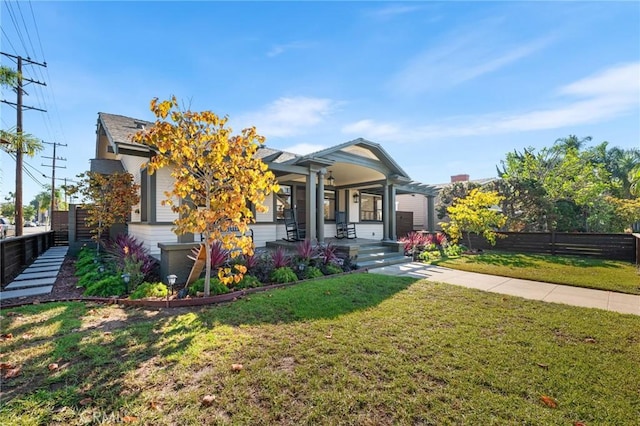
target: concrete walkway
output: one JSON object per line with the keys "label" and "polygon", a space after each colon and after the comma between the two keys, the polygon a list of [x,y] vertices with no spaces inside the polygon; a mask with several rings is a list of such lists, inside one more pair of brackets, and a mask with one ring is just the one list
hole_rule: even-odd
{"label": "concrete walkway", "polygon": [[583,307],[596,308],[622,313],[640,315],[640,296],[607,291],[561,285],[462,271],[414,262],[382,267],[368,270],[372,273],[401,276],[408,276],[472,288],[530,299],[564,304]]}
{"label": "concrete walkway", "polygon": [[56,279],[66,255],[68,247],[52,247],[42,254],[26,269],[9,284],[5,287],[4,291],[0,291],[0,302],[4,300],[29,296],[49,294],[51,292]]}

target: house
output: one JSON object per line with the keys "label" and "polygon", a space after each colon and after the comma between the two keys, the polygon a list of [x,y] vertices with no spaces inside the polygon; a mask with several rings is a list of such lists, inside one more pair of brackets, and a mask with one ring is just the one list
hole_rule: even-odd
{"label": "house", "polygon": [[[299,223],[305,227],[307,239],[322,241],[335,236],[336,229],[335,220],[336,212],[345,212],[349,222],[357,223],[357,238],[387,241],[396,241],[396,198],[404,194],[416,194],[428,200],[429,209],[433,210],[436,191],[434,187],[413,181],[379,144],[363,139],[357,139],[307,155],[299,155],[266,147],[260,148],[257,154],[275,175],[280,186],[278,193],[271,194],[264,203],[271,208],[266,212],[256,214],[256,222],[251,226],[256,247],[264,247],[268,242],[282,240],[286,235],[283,217],[285,209],[294,209]],[[141,188],[141,203],[132,209],[128,232],[146,245],[152,255],[160,259],[162,244],[194,243],[194,235],[177,236],[171,231],[176,215],[169,206],[163,206],[164,192],[172,189],[172,179],[168,168],[163,168],[150,176],[144,165],[154,153],[148,147],[131,141],[131,136],[153,123],[119,115],[98,113],[95,159],[91,159],[91,170],[99,173],[130,172]]]}

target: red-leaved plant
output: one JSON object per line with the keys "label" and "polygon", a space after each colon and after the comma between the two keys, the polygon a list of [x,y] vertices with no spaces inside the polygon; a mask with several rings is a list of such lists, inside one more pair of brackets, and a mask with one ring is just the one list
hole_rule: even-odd
{"label": "red-leaved plant", "polygon": [[273,264],[274,268],[279,269],[277,268],[285,267],[290,265],[291,260],[285,249],[282,247],[277,247],[277,249],[271,253],[271,257]]}

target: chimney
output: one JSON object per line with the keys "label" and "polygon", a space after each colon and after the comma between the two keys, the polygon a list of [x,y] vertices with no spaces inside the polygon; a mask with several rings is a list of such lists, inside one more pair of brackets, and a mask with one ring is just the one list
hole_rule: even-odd
{"label": "chimney", "polygon": [[458,174],[460,175],[455,175],[451,176],[451,183],[460,182],[465,182],[469,181],[470,176],[467,174]]}

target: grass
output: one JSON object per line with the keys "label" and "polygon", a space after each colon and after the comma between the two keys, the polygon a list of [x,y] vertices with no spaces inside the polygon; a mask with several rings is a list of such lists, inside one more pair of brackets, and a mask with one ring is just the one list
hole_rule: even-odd
{"label": "grass", "polygon": [[[633,424],[640,416],[640,372],[640,317],[597,310],[544,303],[407,278],[357,273],[264,293],[222,306],[186,310],[153,312],[79,303],[61,303],[27,306],[2,312],[2,334],[11,333],[13,338],[0,341],[1,360],[23,368],[20,376],[3,380],[0,414],[4,424],[71,424],[135,422],[142,424],[376,424],[575,424]],[[553,409],[542,402],[543,395],[552,398],[558,406]],[[204,395],[216,397],[210,405],[201,403]],[[241,372],[231,369],[233,362],[243,364]],[[58,362],[59,369],[49,372],[47,365]]]}
{"label": "grass", "polygon": [[450,258],[432,262],[437,265],[467,271],[524,279],[581,287],[613,291],[631,294],[640,294],[640,274],[636,266],[628,262],[595,259],[580,257],[542,255],[534,254],[520,254],[496,252],[486,252],[478,255],[467,255],[457,258]]}

